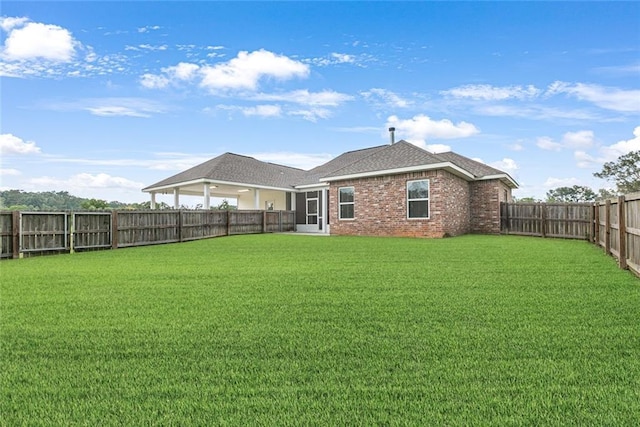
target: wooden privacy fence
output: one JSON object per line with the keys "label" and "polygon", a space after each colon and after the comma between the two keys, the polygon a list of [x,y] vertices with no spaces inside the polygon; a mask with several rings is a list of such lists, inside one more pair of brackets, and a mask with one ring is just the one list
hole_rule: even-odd
{"label": "wooden privacy fence", "polygon": [[593,205],[589,203],[501,203],[501,232],[505,234],[514,234],[547,237],[569,238],[589,240],[593,233]]}
{"label": "wooden privacy fence", "polygon": [[160,211],[107,211],[73,212],[0,212],[0,258],[17,258],[27,254],[34,254],[50,252],[73,252],[77,250],[88,250],[150,245],[154,244],[178,242],[228,235],[291,231],[295,230],[295,211],[237,211],[197,210],[162,210]]}
{"label": "wooden privacy fence", "polygon": [[620,268],[629,269],[640,277],[640,192],[594,203],[501,203],[501,233],[547,237],[582,239],[592,242],[603,248],[607,253],[617,258]]}
{"label": "wooden privacy fence", "polygon": [[622,196],[616,199],[599,202],[594,206],[594,219],[595,231],[593,237],[593,242],[603,248],[607,253],[617,258],[621,269],[628,268],[640,277],[640,192]]}

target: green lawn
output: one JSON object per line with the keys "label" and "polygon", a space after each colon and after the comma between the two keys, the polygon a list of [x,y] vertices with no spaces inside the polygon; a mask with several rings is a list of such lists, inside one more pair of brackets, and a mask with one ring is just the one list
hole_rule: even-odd
{"label": "green lawn", "polygon": [[0,262],[0,426],[121,425],[609,425],[640,425],[640,281],[595,247],[585,242],[505,236],[466,236],[441,240],[273,235],[232,236],[179,244],[24,259]]}

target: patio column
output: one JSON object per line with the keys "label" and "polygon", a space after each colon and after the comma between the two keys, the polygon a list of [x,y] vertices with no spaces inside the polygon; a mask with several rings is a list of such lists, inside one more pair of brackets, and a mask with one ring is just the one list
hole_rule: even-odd
{"label": "patio column", "polygon": [[155,192],[151,192],[150,195],[151,198],[150,203],[150,209],[156,209],[156,194]]}
{"label": "patio column", "polygon": [[260,190],[256,188],[254,191],[254,209],[258,210],[260,209],[259,198],[260,194]]}
{"label": "patio column", "polygon": [[325,196],[325,191],[324,189],[320,189],[319,191],[318,189],[318,215],[320,218],[322,230],[322,233],[326,233],[326,214],[325,199],[324,194]]}
{"label": "patio column", "polygon": [[179,209],[180,208],[179,197],[179,188],[177,187],[175,188],[174,189],[174,207],[175,209]]}
{"label": "patio column", "polygon": [[204,183],[204,206],[203,204],[204,209],[208,210],[210,207],[210,187],[208,183]]}

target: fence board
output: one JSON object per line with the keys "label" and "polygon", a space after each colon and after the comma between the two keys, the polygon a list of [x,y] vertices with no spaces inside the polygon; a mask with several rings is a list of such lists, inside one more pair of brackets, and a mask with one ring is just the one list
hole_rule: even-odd
{"label": "fence board", "polygon": [[199,210],[197,211],[183,211],[182,216],[182,230],[181,237],[183,241],[193,240],[210,237],[224,236],[227,232],[227,211],[213,211]]}
{"label": "fence board", "polygon": [[558,203],[553,204],[545,203],[501,203],[501,211],[503,216],[501,220],[502,232],[506,234],[512,234],[547,237],[555,237],[579,239],[592,239],[592,233],[593,209],[591,204],[580,203],[576,204]]}
{"label": "fence board", "polygon": [[13,212],[2,212],[0,215],[0,258],[9,258],[13,256],[14,249],[13,246]]}
{"label": "fence board", "polygon": [[640,193],[633,193],[635,194],[625,196],[626,224],[626,242],[627,248],[626,253],[627,257],[626,261],[627,267],[637,275],[640,276]]}
{"label": "fence board", "polygon": [[19,251],[23,253],[32,252],[63,251],[69,248],[68,243],[69,227],[68,214],[64,212],[20,212],[20,246]]}
{"label": "fence board", "polygon": [[111,232],[112,221],[110,212],[84,212],[73,214],[73,219],[74,229],[73,238],[74,242],[73,247],[74,250],[81,249],[106,248],[112,246],[112,230]]}

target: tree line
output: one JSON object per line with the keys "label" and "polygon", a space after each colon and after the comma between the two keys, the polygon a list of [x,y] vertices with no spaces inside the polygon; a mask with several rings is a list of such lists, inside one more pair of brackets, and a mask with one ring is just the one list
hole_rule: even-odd
{"label": "tree line", "polygon": [[[620,157],[615,161],[608,162],[604,164],[602,170],[593,174],[596,177],[612,181],[615,185],[615,190],[609,189],[599,189],[595,191],[589,187],[579,185],[560,187],[547,191],[546,196],[546,202],[593,202],[599,200],[604,200],[615,197],[619,195],[635,192],[640,192],[640,150],[630,152]],[[518,202],[538,202],[542,201],[531,197],[517,198]]]}
{"label": "tree line", "polygon": [[[144,210],[151,209],[150,202],[134,203],[124,203],[116,201],[109,201],[93,198],[83,198],[74,196],[65,191],[28,192],[21,190],[10,190],[0,191],[0,210],[21,211],[57,211],[80,210],[109,210],[113,209],[124,210]],[[229,204],[226,199],[217,206],[212,209],[231,210],[237,208]],[[164,202],[160,202],[155,204],[157,209],[173,209],[173,207]],[[200,205],[195,208],[201,208]]]}

